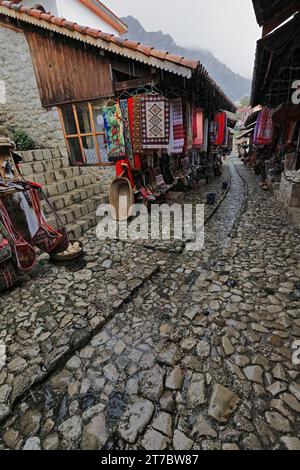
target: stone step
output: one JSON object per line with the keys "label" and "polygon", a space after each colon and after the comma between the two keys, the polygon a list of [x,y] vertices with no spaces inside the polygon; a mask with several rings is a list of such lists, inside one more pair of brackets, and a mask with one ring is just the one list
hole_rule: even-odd
{"label": "stone step", "polygon": [[[63,225],[69,226],[70,224],[79,223],[92,213],[96,218],[96,210],[100,204],[104,204],[108,202],[108,196],[104,194],[100,194],[92,197],[86,200],[81,203],[75,204],[64,209],[58,210],[57,209],[57,213]],[[51,216],[47,220],[50,225],[56,228],[57,227],[57,223],[56,219],[51,212]]]}
{"label": "stone step", "polygon": [[35,162],[21,163],[21,172],[24,177],[31,176],[35,174],[43,174],[48,172],[52,172],[60,169],[69,167],[69,161],[67,157],[62,158],[56,158],[49,160]]}
{"label": "stone step", "polygon": [[[76,178],[82,176],[82,174],[79,167],[68,167],[62,169],[45,172],[39,172],[33,173],[29,175],[24,175],[27,180],[32,180],[44,186],[52,184],[56,182],[64,181],[65,179]],[[43,165],[40,162],[39,165]]]}
{"label": "stone step", "polygon": [[68,153],[66,149],[61,149],[55,148],[57,149],[45,149],[20,152],[22,156],[23,160],[23,164],[37,162],[46,161],[56,159],[64,158],[68,158]]}
{"label": "stone step", "polygon": [[[53,197],[48,197],[55,210],[61,210],[69,207],[75,204],[80,204],[86,200],[88,200],[95,196],[96,196],[102,193],[101,187],[99,183],[90,184],[80,188],[76,188],[75,190],[67,191],[58,195]],[[44,201],[43,205],[45,209],[46,214],[51,212],[48,205]]]}
{"label": "stone step", "polygon": [[87,230],[88,230],[96,226],[97,222],[97,219],[95,213],[91,213],[86,216],[82,217],[82,219],[76,223],[71,224],[67,226],[68,235],[70,240],[77,240],[81,238]]}
{"label": "stone step", "polygon": [[[25,179],[29,181],[33,181],[45,187],[43,188],[52,188],[57,183],[66,182],[64,181],[73,179],[76,183],[76,187],[80,187],[94,183],[100,181],[100,175],[97,173],[85,171],[85,169],[78,167],[67,167],[54,171],[50,171],[42,173],[35,173],[27,175],[23,175]],[[55,190],[53,194],[55,196]]]}
{"label": "stone step", "polygon": [[80,176],[73,178],[68,178],[64,180],[47,185],[44,187],[44,191],[47,197],[51,198],[59,195],[63,195],[68,192],[78,189],[88,188],[93,185],[97,185],[102,191],[102,186],[96,176],[90,175],[86,175],[84,176]]}

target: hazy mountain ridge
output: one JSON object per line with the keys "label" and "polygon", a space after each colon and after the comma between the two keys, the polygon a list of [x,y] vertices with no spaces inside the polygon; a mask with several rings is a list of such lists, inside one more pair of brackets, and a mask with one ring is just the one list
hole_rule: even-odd
{"label": "hazy mountain ridge", "polygon": [[222,63],[210,52],[204,49],[186,48],[178,46],[170,35],[160,31],[156,32],[147,32],[143,27],[139,21],[132,16],[121,18],[128,26],[128,33],[124,36],[139,42],[151,45],[159,49],[167,51],[171,53],[181,55],[187,58],[194,59],[198,59],[204,66],[212,77],[220,86],[223,90],[233,101],[237,101],[246,95],[250,95],[251,85],[251,80],[245,78],[229,69],[226,65]]}

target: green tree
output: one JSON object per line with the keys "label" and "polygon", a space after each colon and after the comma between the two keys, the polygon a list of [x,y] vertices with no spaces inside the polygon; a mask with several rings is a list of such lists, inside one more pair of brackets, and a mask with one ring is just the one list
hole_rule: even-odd
{"label": "green tree", "polygon": [[247,96],[243,97],[240,101],[240,103],[242,107],[246,107],[250,105],[250,96]]}

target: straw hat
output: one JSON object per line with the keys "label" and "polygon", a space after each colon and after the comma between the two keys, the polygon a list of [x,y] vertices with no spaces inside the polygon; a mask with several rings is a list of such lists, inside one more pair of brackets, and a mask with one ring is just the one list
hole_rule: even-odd
{"label": "straw hat", "polygon": [[0,147],[4,147],[12,149],[15,149],[15,144],[9,138],[2,136],[0,136]]}

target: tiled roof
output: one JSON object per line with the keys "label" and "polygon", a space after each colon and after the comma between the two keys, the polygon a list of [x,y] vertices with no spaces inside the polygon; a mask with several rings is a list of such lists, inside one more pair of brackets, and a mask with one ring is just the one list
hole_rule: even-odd
{"label": "tiled roof", "polygon": [[85,26],[79,25],[75,22],[71,22],[63,18],[57,17],[51,14],[44,13],[36,9],[27,7],[21,4],[5,0],[0,0],[0,5],[9,9],[49,23],[49,25],[55,25],[61,28],[66,28],[71,31],[78,32],[83,35],[101,39],[107,42],[113,43],[119,46],[127,48],[141,53],[148,57],[152,57],[167,61],[193,69],[197,69],[199,62],[195,60],[188,60],[181,56],[174,55],[167,52],[158,50],[153,47],[118,37],[112,34],[103,32],[102,31]]}
{"label": "tiled roof", "polygon": [[[80,0],[86,7],[90,9],[96,14],[113,25],[119,32],[123,34],[129,30],[126,24],[110,9],[99,0]],[[14,0],[13,4],[14,3],[19,4],[23,1],[21,0]]]}
{"label": "tiled roof", "polygon": [[99,0],[95,0],[103,10],[107,11],[110,15],[123,25],[125,30],[127,31],[128,30],[128,26],[109,8]]}
{"label": "tiled roof", "polygon": [[234,110],[235,106],[216,83],[209,75],[205,68],[196,60],[191,60],[178,55],[171,54],[165,51],[158,50],[151,46],[127,39],[123,39],[117,36],[87,26],[83,26],[63,18],[57,17],[55,15],[44,13],[39,10],[9,1],[5,0],[0,0],[0,13],[18,20],[32,24],[36,26],[54,31],[114,53],[124,56],[133,60],[139,61],[187,78],[192,78],[194,72],[198,71],[202,78],[209,83],[214,91],[226,102],[230,109]]}

